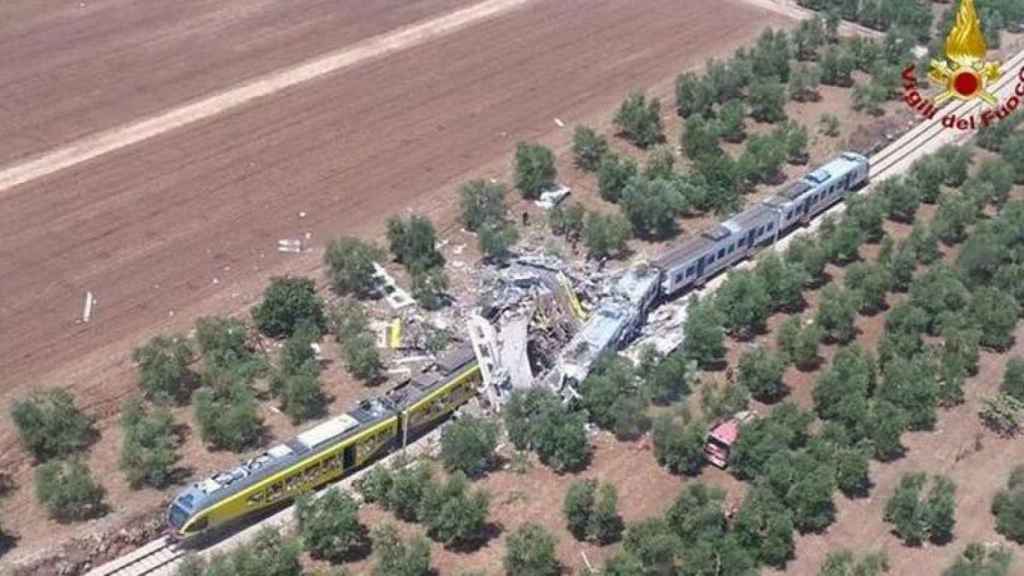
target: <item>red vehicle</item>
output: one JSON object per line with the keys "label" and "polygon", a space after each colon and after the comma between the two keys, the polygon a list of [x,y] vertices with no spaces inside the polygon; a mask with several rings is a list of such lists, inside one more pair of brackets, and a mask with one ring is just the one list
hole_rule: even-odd
{"label": "red vehicle", "polygon": [[704,450],[705,457],[711,464],[723,469],[727,467],[730,452],[732,446],[738,438],[742,425],[752,420],[757,415],[751,411],[745,411],[737,414],[733,417],[717,423],[713,426],[708,434]]}

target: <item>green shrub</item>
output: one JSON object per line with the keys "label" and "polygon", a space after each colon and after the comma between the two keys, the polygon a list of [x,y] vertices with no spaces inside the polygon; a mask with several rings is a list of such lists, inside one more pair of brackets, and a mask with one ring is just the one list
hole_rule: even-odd
{"label": "green shrub", "polygon": [[646,148],[662,141],[664,137],[661,116],[660,102],[656,97],[648,101],[644,94],[637,92],[629,95],[615,114],[614,123],[621,134],[640,148]]}
{"label": "green shrub", "polygon": [[122,444],[120,458],[120,467],[125,473],[130,485],[135,489],[145,485],[160,488],[166,487],[173,480],[173,468],[179,457],[177,453],[178,440],[172,415],[163,408],[150,413],[140,401],[130,401],[123,407],[121,416],[122,434]]}
{"label": "green shrub", "polygon": [[40,462],[53,458],[68,456],[79,452],[92,442],[95,437],[92,419],[81,412],[77,407],[71,394],[63,389],[34,392],[28,399],[15,401],[11,409],[11,417],[18,431],[22,445]]}
{"label": "green shrub", "polygon": [[409,543],[402,540],[396,528],[391,524],[384,523],[372,532],[373,548],[377,558],[377,562],[372,571],[374,576],[427,576],[431,573],[430,564],[431,557],[429,544],[421,537],[415,537]]}
{"label": "green shrub", "polygon": [[472,416],[463,416],[445,426],[441,436],[441,456],[446,469],[450,471],[459,470],[469,476],[478,476],[490,468],[493,462],[498,436],[497,423]]}
{"label": "green shrub", "polygon": [[196,338],[208,371],[227,371],[234,375],[233,380],[242,380],[247,381],[262,370],[263,365],[247,344],[248,329],[244,322],[233,318],[205,317],[196,321]]}
{"label": "green shrub", "polygon": [[593,129],[586,126],[577,126],[574,131],[573,142],[573,153],[576,166],[586,171],[591,172],[596,171],[602,159],[609,149],[608,142],[604,137],[597,134]]}
{"label": "green shrub", "polygon": [[1009,476],[1006,489],[999,492],[994,498],[991,509],[996,518],[996,530],[1007,538],[1018,543],[1024,543],[1024,465],[1017,465]]}
{"label": "green shrub", "polygon": [[365,544],[365,527],[360,523],[358,515],[358,505],[347,492],[336,488],[332,488],[316,499],[306,496],[297,500],[296,509],[303,545],[315,558],[338,562],[343,561],[359,548]]}
{"label": "green shrub", "polygon": [[955,486],[948,478],[936,476],[927,497],[923,497],[922,492],[928,480],[924,473],[903,474],[894,493],[885,504],[884,520],[893,525],[894,532],[909,546],[919,546],[926,538],[937,544],[942,544],[951,540],[955,521]]}
{"label": "green shrub", "polygon": [[188,368],[193,359],[193,353],[186,340],[179,336],[158,336],[153,338],[144,346],[133,351],[132,359],[138,365],[139,375],[139,383],[149,398],[157,402],[183,401],[188,399],[190,387],[194,376]]}
{"label": "green shrub", "polygon": [[219,449],[226,449],[238,452],[256,446],[263,438],[263,423],[254,396],[247,386],[241,383],[236,383],[222,389],[201,389],[194,395],[195,415],[203,441]]}
{"label": "green shrub", "polygon": [[959,556],[953,565],[942,573],[942,576],[1010,576],[1010,569],[1014,559],[1012,551],[1002,546],[995,546],[976,543],[970,543],[966,548],[963,554]]}
{"label": "green shrub", "polygon": [[485,535],[489,512],[490,494],[484,490],[468,491],[466,477],[459,472],[450,476],[444,485],[429,483],[424,491],[419,507],[418,518],[426,525],[428,535],[433,539],[450,547],[464,546],[482,541]]}
{"label": "green shrub", "polygon": [[788,393],[788,389],[783,380],[785,364],[776,353],[766,351],[760,347],[742,355],[739,362],[738,383],[746,387],[754,398],[762,402],[771,403],[779,400]]}
{"label": "green shrub", "polygon": [[387,222],[387,236],[390,250],[396,261],[402,264],[411,272],[427,270],[444,265],[444,258],[436,249],[436,233],[432,222],[426,217],[418,215],[413,215],[406,219],[392,217]]}
{"label": "green shrub", "polygon": [[656,461],[674,473],[680,473],[692,476],[699,474],[704,464],[704,455],[703,451],[707,432],[707,423],[701,420],[694,420],[684,424],[679,423],[666,414],[655,420],[652,434]]}
{"label": "green shrub", "polygon": [[102,515],[107,511],[104,503],[105,489],[93,480],[89,469],[81,460],[55,460],[43,464],[36,468],[34,481],[37,499],[44,507],[50,517],[62,522],[88,519]]}
{"label": "green shrub", "polygon": [[506,540],[506,552],[503,562],[505,571],[508,576],[557,576],[560,572],[560,566],[555,553],[555,540],[542,526],[531,523],[526,523],[511,533]]}
{"label": "green shrub", "polygon": [[515,156],[516,170],[516,187],[525,199],[536,199],[540,197],[541,193],[553,187],[557,176],[554,153],[548,148],[539,144],[529,144],[521,142],[517,144]]}
{"label": "green shrub", "polygon": [[326,327],[326,318],[323,301],[317,294],[313,280],[307,278],[275,277],[263,293],[263,301],[252,310],[253,318],[259,330],[268,337],[288,337],[302,324],[311,324],[322,332]]}
{"label": "green shrub", "polygon": [[855,557],[853,553],[844,549],[828,554],[824,563],[818,572],[818,576],[881,576],[888,573],[890,567],[887,555],[883,552],[868,553],[860,558]]}
{"label": "green shrub", "polygon": [[368,243],[353,237],[341,237],[330,242],[324,253],[323,262],[327,269],[328,280],[335,293],[343,296],[351,294],[360,297],[366,297],[376,293],[380,288],[381,280],[376,274],[374,262],[383,258],[382,250],[374,244]]}

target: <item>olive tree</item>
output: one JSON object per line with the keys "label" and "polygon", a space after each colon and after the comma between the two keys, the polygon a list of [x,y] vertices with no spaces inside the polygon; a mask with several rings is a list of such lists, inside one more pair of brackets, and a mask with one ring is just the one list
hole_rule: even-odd
{"label": "olive tree", "polygon": [[602,159],[609,149],[607,140],[602,136],[597,134],[592,128],[585,126],[577,126],[574,131],[573,140],[573,153],[576,166],[588,172],[596,171]]}
{"label": "olive tree", "polygon": [[97,517],[107,512],[104,502],[106,490],[94,480],[88,467],[80,460],[53,460],[45,463],[36,468],[34,478],[36,497],[44,507],[50,517],[62,522],[81,520]]}
{"label": "olive tree", "polygon": [[621,134],[640,148],[646,148],[664,140],[660,101],[656,98],[648,99],[643,93],[634,92],[626,98],[616,113],[613,120],[615,125]]}
{"label": "olive tree", "polygon": [[299,499],[296,505],[297,517],[304,548],[316,558],[337,562],[345,561],[357,550],[365,545],[366,530],[359,520],[357,502],[346,492],[336,488],[332,488],[316,499],[306,496]]}
{"label": "olive tree", "polygon": [[74,397],[64,389],[52,389],[45,391],[37,391],[26,399],[15,401],[11,408],[11,417],[19,435],[22,445],[40,462],[53,458],[69,456],[79,452],[96,438],[92,418],[82,413],[75,403]]}
{"label": "olive tree", "polygon": [[373,576],[427,576],[431,573],[430,562],[431,557],[429,544],[421,537],[416,537],[408,542],[402,540],[398,531],[393,524],[385,523],[374,529],[372,533],[373,549],[377,557],[377,561],[372,571]]}
{"label": "olive tree", "polygon": [[274,338],[290,336],[302,323],[312,324],[322,331],[326,328],[326,318],[323,301],[317,294],[313,280],[305,278],[285,277],[275,277],[265,291],[262,302],[252,309],[252,315],[258,329],[266,335]]}
{"label": "olive tree", "polygon": [[996,518],[996,530],[1007,538],[1018,543],[1024,543],[1024,465],[1018,465],[1011,473],[1008,479],[1006,488],[997,493],[991,505],[991,510]]}
{"label": "olive tree", "polygon": [[360,297],[366,297],[376,293],[380,289],[381,280],[376,271],[374,262],[383,258],[382,250],[373,244],[351,237],[346,236],[332,240],[328,245],[323,257],[323,262],[327,270],[328,281],[335,293],[343,296],[351,294]]}
{"label": "olive tree", "polygon": [[542,145],[519,142],[516,147],[515,162],[516,166],[515,179],[516,188],[520,191],[524,198],[531,199],[539,198],[542,192],[552,187],[557,177],[554,153],[548,148]]}
{"label": "olive tree", "polygon": [[133,351],[132,358],[138,367],[138,380],[147,397],[159,403],[186,401],[195,375],[188,368],[193,359],[193,352],[186,339],[180,336],[156,336],[145,345]]}
{"label": "olive tree", "polygon": [[738,382],[749,390],[754,398],[762,402],[776,402],[789,392],[783,380],[785,364],[778,354],[757,348],[752,351],[743,354],[739,361],[739,369]]}
{"label": "olive tree", "polygon": [[724,340],[725,335],[724,318],[713,301],[709,300],[701,301],[694,295],[690,300],[687,309],[687,315],[683,328],[685,346],[684,350],[687,358],[696,361],[701,368],[708,368],[717,365],[724,359],[726,350]]}
{"label": "olive tree", "polygon": [[150,412],[140,401],[130,401],[122,409],[121,419],[122,433],[122,442],[119,466],[124,471],[130,485],[135,488],[147,485],[157,488],[163,488],[172,481],[174,464],[178,459],[177,449],[178,439],[174,429],[174,419],[167,409],[160,409]]}
{"label": "olive tree", "polygon": [[450,471],[458,470],[469,476],[477,476],[489,469],[493,462],[498,436],[498,428],[495,422],[469,415],[461,417],[450,423],[442,430],[441,443],[441,456],[446,469]]}
{"label": "olive tree", "polygon": [[539,525],[528,522],[511,533],[506,540],[506,551],[503,561],[505,571],[508,576],[557,576],[562,570],[555,554],[555,540],[546,529]]}

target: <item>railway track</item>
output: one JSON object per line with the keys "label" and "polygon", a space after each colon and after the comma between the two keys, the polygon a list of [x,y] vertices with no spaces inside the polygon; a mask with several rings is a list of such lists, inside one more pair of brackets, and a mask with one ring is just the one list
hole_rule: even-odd
{"label": "railway track", "polygon": [[[949,129],[942,126],[941,118],[950,114],[961,116],[977,113],[983,105],[980,101],[962,102],[958,101],[941,109],[934,120],[922,122],[881,150],[871,158],[871,180],[882,179],[899,172],[907,164],[930,151],[934,138]],[[85,576],[172,576],[179,560],[188,552],[167,537],[161,537],[125,556],[90,571]],[[1024,51],[1020,51],[1004,64],[1004,75],[994,86],[992,91],[1003,101],[1021,80],[1017,73],[1024,64]],[[777,243],[776,249],[783,249],[793,238],[814,232],[826,215],[839,215],[845,210],[845,203],[841,203],[819,215],[809,227],[791,233]],[[289,520],[284,515],[291,512],[291,507],[239,533],[238,537],[253,533],[256,528],[267,523],[279,523]],[[340,482],[340,486],[349,486],[367,471],[369,467]],[[714,291],[724,278],[724,273],[704,289],[702,293]],[[436,438],[436,430],[416,443],[421,447],[431,437]],[[394,457],[397,452],[383,459],[377,466]],[[745,261],[740,267],[751,264]],[[961,138],[971,134],[965,132]]]}
{"label": "railway track", "polygon": [[[888,146],[884,148],[871,158],[871,178],[884,177],[902,162],[919,151],[924,144],[932,140],[935,136],[948,129],[941,125],[941,118],[952,113],[961,116],[978,112],[983,107],[980,99],[966,102],[957,101],[940,109],[935,120],[920,123]],[[1024,50],[1003,64],[1004,75],[994,86],[992,92],[1000,96],[1007,96],[1021,79],[1018,75],[1020,69],[1024,64]]]}
{"label": "railway track", "polygon": [[91,570],[86,576],[140,576],[149,575],[164,567],[168,567],[185,555],[185,551],[179,547],[167,537],[161,537],[127,555],[109,563]]}

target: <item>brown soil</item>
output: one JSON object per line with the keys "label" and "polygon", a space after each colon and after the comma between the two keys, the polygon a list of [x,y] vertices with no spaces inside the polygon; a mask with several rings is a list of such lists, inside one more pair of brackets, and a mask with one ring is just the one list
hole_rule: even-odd
{"label": "brown soil", "polygon": [[0,166],[61,145],[88,134],[155,113],[260,74],[291,65],[347,44],[470,4],[473,0],[388,0],[344,5],[328,0],[306,1],[300,11],[288,3],[259,0],[226,3],[207,0],[188,0],[142,6],[126,0],[108,0],[70,3],[52,0],[31,1],[17,0],[0,7],[3,20],[19,24],[0,31],[0,49],[11,63],[0,72],[0,128],[11,137],[0,143]]}
{"label": "brown soil", "polygon": [[[473,489],[485,489],[492,495],[490,515],[494,522],[494,535],[477,550],[469,552],[447,550],[436,544],[432,546],[432,566],[441,574],[457,574],[461,571],[481,571],[487,574],[501,573],[505,538],[525,522],[542,524],[558,540],[557,554],[566,575],[586,568],[582,554],[597,569],[621,548],[621,544],[605,546],[576,541],[566,528],[562,505],[568,486],[576,480],[590,478],[616,485],[619,497],[619,508],[626,523],[634,522],[664,513],[691,479],[672,475],[656,464],[649,439],[633,442],[619,442],[607,433],[599,433],[591,440],[594,447],[593,458],[586,471],[578,474],[557,474],[534,460],[524,473],[513,471],[510,464],[473,483]],[[727,490],[729,502],[741,501],[746,487],[724,472],[712,468],[702,475],[701,480]],[[423,526],[397,522],[394,515],[373,505],[363,508],[362,521],[370,528],[382,522],[397,523],[405,534],[423,534]],[[374,560],[370,558],[348,566],[353,573],[366,573]],[[511,456],[511,451],[506,449],[504,456]]]}
{"label": "brown soil", "polygon": [[[101,417],[102,438],[88,458],[109,491],[114,513],[97,524],[97,530],[132,511],[157,506],[162,496],[151,491],[130,492],[115,469],[118,443],[115,416],[119,402],[135,391],[128,352],[151,334],[188,330],[198,315],[247,310],[271,274],[316,272],[325,239],[338,234],[378,235],[387,216],[411,208],[434,217],[450,233],[454,186],[471,177],[507,175],[509,153],[516,141],[535,138],[564,152],[575,122],[600,123],[631,88],[656,85],[664,89],[677,72],[751,41],[765,25],[785,25],[783,17],[730,0],[719,4],[713,13],[659,0],[639,10],[615,1],[540,3],[406,51],[344,71],[5,192],[0,198],[0,289],[6,295],[0,308],[0,371],[7,377],[0,400],[5,405],[37,386],[71,386],[82,404]],[[0,157],[12,159],[64,144],[84,134],[111,127],[243,79],[467,3],[451,1],[379,4],[334,16],[325,2],[291,15],[277,3],[247,4],[245,9],[205,1],[144,10],[111,0],[89,3],[74,14],[64,3],[8,3],[2,10],[27,22],[0,43],[17,50],[25,67],[5,67],[7,89],[26,96],[4,100],[13,133],[36,132],[39,136],[6,143]],[[18,489],[2,503],[5,525],[21,536],[17,556],[84,530],[82,526],[61,526],[45,520],[31,493],[30,469],[7,420],[0,425],[0,460],[12,472]],[[238,458],[228,453],[209,454],[189,435],[181,462],[206,470]],[[311,234],[312,249],[299,257],[274,252],[276,239]],[[98,304],[90,324],[77,323],[85,290],[95,292]],[[38,95],[78,94],[60,109],[39,105]],[[338,408],[359,395],[340,380],[333,387]],[[274,435],[291,431],[283,417],[267,412]],[[82,38],[71,48],[54,44],[69,35]],[[49,69],[83,69],[89,73],[45,74]],[[552,120],[557,116],[568,124],[560,131]]]}

